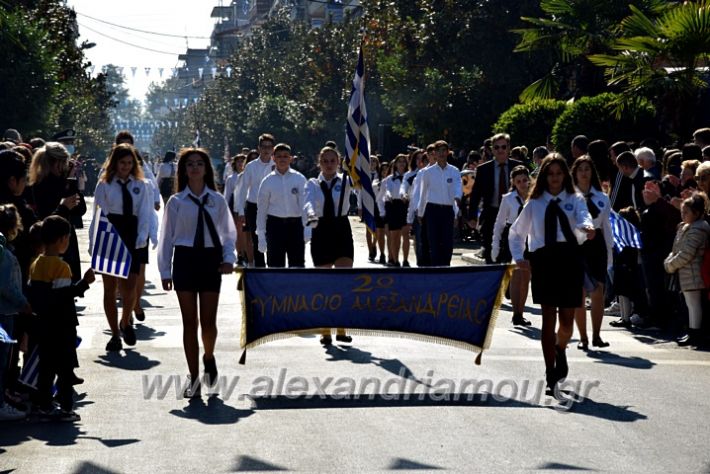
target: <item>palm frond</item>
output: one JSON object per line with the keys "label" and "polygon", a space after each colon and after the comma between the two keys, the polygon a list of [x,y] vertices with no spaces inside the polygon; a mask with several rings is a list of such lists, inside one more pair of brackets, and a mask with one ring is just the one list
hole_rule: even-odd
{"label": "palm frond", "polygon": [[555,98],[555,94],[559,88],[559,78],[555,75],[554,70],[543,77],[532,83],[521,92],[519,99],[522,102],[527,102],[540,99],[551,99]]}

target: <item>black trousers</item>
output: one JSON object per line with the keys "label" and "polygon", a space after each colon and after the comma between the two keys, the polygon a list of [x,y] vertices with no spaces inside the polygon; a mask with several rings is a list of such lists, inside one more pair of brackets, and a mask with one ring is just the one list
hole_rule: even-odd
{"label": "black trousers", "polygon": [[288,255],[288,266],[294,268],[301,268],[305,267],[305,255],[304,228],[300,217],[290,218],[281,218],[268,215],[266,225],[267,255],[267,263],[269,268],[281,268],[286,267],[286,258]]}
{"label": "black trousers", "polygon": [[453,236],[454,214],[452,206],[442,205],[429,203],[426,206],[424,217],[425,227],[429,248],[430,266],[450,266],[453,250]]}
{"label": "black trousers", "polygon": [[484,206],[480,214],[479,219],[480,224],[483,250],[483,255],[487,264],[491,264],[495,263],[491,258],[491,254],[493,234],[494,227],[498,212],[498,207]]}
{"label": "black trousers", "polygon": [[251,232],[254,258],[254,266],[258,268],[262,268],[266,267],[265,258],[264,254],[258,250],[258,237],[256,233],[257,209],[256,203],[246,201],[245,210],[245,216],[247,231]]}
{"label": "black trousers", "polygon": [[412,226],[415,238],[415,253],[418,267],[423,267],[430,266],[429,259],[430,261],[429,249],[425,224],[423,220],[419,221],[416,217]]}

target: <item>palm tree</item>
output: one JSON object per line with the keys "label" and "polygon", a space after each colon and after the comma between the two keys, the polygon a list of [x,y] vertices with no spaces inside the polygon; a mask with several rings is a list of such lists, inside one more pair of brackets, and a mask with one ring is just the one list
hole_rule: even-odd
{"label": "palm tree", "polygon": [[[540,0],[540,7],[548,15],[543,18],[522,17],[522,21],[529,23],[532,27],[512,30],[522,36],[515,52],[548,51],[555,56],[555,65],[546,75],[529,85],[519,96],[522,102],[537,99],[561,98],[565,99],[597,94],[606,90],[603,71],[595,66],[587,59],[588,55],[611,52],[610,46],[618,34],[618,24],[629,12],[630,1],[610,0]],[[661,0],[638,0],[642,10],[650,13],[659,12],[668,2]]]}
{"label": "palm tree", "polygon": [[653,20],[636,7],[630,7],[633,13],[621,22],[623,35],[611,45],[616,54],[599,54],[588,57],[592,63],[605,68],[605,75],[609,85],[621,88],[620,100],[616,103],[617,113],[622,113],[627,106],[646,96],[655,103],[660,117],[670,128],[671,133],[686,138],[693,127],[701,94],[708,86],[708,61],[710,53],[710,0],[699,0],[675,4]]}

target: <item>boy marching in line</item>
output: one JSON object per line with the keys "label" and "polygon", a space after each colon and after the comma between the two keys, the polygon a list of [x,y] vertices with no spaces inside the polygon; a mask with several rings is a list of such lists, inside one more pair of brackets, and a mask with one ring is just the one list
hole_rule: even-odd
{"label": "boy marching in line", "polygon": [[267,261],[268,267],[285,267],[287,255],[289,267],[305,267],[305,252],[304,229],[302,220],[304,205],[306,178],[300,173],[290,167],[293,160],[290,146],[283,143],[274,146],[274,170],[264,178],[259,187],[257,197],[257,204],[256,233],[258,241],[258,252],[267,252]]}
{"label": "boy marching in line", "polygon": [[460,205],[462,193],[462,186],[459,169],[447,163],[449,147],[447,142],[441,140],[434,143],[436,165],[424,169],[419,172],[420,195],[417,210],[418,217],[422,219],[426,228],[427,238],[429,246],[430,266],[450,266],[453,250],[454,204]]}
{"label": "boy marching in line", "polygon": [[273,157],[275,140],[272,134],[265,133],[260,136],[258,145],[259,159],[248,163],[245,167],[237,198],[235,200],[235,207],[231,210],[239,216],[238,226],[243,226],[244,231],[251,234],[254,252],[253,261],[249,261],[247,265],[265,268],[265,262],[263,253],[259,251],[259,241],[255,233],[257,226],[257,196],[261,182],[273,169],[274,164]]}

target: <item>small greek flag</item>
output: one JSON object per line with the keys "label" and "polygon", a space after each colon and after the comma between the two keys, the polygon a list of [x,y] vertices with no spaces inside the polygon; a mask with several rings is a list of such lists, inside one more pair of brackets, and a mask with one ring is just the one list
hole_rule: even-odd
{"label": "small greek flag", "polygon": [[617,252],[621,252],[626,247],[630,247],[639,249],[642,248],[640,234],[637,228],[617,213],[612,210],[610,214],[610,219],[614,244],[614,248]]}
{"label": "small greek flag", "polygon": [[13,344],[17,343],[17,341],[11,338],[11,337],[3,327],[0,323],[0,343]]}
{"label": "small greek flag", "polygon": [[94,215],[94,221],[92,225],[93,230],[91,267],[98,273],[104,274],[126,279],[128,277],[132,259],[131,253],[121,239],[115,228],[104,214],[99,207],[96,207],[96,211]]}
{"label": "small greek flag", "polygon": [[35,346],[28,357],[26,357],[19,379],[19,382],[29,387],[37,389],[37,384],[39,372],[39,347]]}

